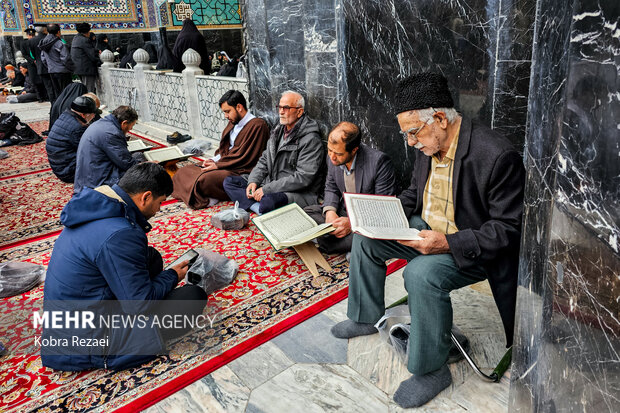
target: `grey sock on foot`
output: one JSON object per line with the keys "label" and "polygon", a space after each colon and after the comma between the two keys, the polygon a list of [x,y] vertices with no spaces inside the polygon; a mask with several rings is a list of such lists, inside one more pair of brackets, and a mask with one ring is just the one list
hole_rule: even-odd
{"label": "grey sock on foot", "polygon": [[373,324],[369,323],[358,323],[351,320],[346,320],[337,324],[331,328],[331,332],[335,337],[340,338],[350,338],[377,333],[378,331]]}
{"label": "grey sock on foot", "polygon": [[431,400],[443,390],[451,384],[452,380],[450,371],[445,363],[440,369],[421,376],[413,376],[402,382],[393,397],[394,401],[403,408],[409,408],[421,406]]}

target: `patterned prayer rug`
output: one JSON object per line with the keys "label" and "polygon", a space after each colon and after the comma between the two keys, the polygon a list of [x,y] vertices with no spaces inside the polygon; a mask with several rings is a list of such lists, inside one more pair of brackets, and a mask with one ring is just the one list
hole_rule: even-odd
{"label": "patterned prayer rug", "polygon": [[[170,262],[190,247],[210,249],[236,261],[240,268],[236,281],[211,295],[205,313],[216,322],[210,327],[193,332],[176,342],[169,356],[162,356],[142,366],[120,372],[98,370],[78,373],[55,371],[42,367],[39,355],[11,356],[0,359],[0,410],[9,412],[26,411],[56,412],[75,411],[135,411],[149,406],[346,297],[348,282],[348,265],[343,256],[329,256],[328,260],[333,269],[329,274],[321,270],[319,277],[313,277],[305,267],[295,251],[289,248],[276,253],[253,224],[240,231],[223,231],[210,226],[212,214],[231,207],[232,203],[219,204],[206,210],[192,211],[181,203],[167,204],[152,221],[154,229],[149,233],[149,241],[161,252],[166,262]],[[42,297],[42,286],[25,294],[0,301],[0,336],[7,343],[19,342],[20,329],[12,326],[31,318],[31,309]],[[56,235],[0,251],[0,261],[19,260],[47,265]],[[33,341],[31,336],[22,341]]]}
{"label": "patterned prayer rug", "polygon": [[[2,149],[9,153],[10,157],[0,160],[0,179],[45,170],[50,168],[45,147],[45,141],[36,144],[23,146],[13,146],[3,147]],[[39,136],[48,126],[48,120],[41,121],[29,122],[28,124]]]}
{"label": "patterned prayer rug", "polygon": [[71,197],[74,185],[63,183],[49,170],[0,180],[0,194],[2,198],[0,204],[0,246],[19,242],[34,237],[51,233],[62,228],[59,219],[61,210]]}

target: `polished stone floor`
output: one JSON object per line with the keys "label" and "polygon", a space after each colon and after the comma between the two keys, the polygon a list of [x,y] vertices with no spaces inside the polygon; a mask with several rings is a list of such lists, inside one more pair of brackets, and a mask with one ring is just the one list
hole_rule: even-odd
{"label": "polished stone floor", "polygon": [[[392,400],[392,396],[401,381],[411,376],[389,345],[380,339],[379,334],[347,340],[336,339],[328,332],[332,325],[346,318],[347,301],[344,300],[201,379],[146,410],[150,413],[191,412],[233,412],[264,413],[277,412],[403,412]],[[470,339],[472,347],[471,354],[481,368],[486,371],[492,370],[504,354],[503,333],[500,320],[488,287],[488,283],[484,282],[452,293],[455,323]],[[501,413],[507,411],[509,383],[509,373],[498,383],[487,383],[478,378],[464,360],[451,366],[453,384],[425,406],[410,411],[431,412],[484,412]],[[402,285],[402,272],[397,272],[387,278],[386,303],[394,302],[406,294]]]}

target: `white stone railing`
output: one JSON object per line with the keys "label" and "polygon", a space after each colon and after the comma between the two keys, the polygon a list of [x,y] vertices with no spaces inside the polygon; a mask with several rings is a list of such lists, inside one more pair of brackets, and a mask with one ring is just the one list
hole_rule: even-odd
{"label": "white stone railing", "polygon": [[188,133],[196,138],[207,138],[219,141],[222,131],[227,124],[218,104],[220,98],[226,91],[233,89],[241,91],[249,102],[248,84],[247,80],[228,77],[205,76],[199,67],[201,60],[200,55],[192,49],[187,50],[181,58],[186,68],[182,73],[155,70],[148,64],[149,56],[145,50],[137,49],[133,56],[136,63],[134,69],[120,69],[115,67],[113,54],[109,51],[104,51],[101,55],[102,65],[99,70],[100,76],[98,87],[98,93],[101,100],[111,110],[120,105],[130,105],[138,111],[140,122]]}

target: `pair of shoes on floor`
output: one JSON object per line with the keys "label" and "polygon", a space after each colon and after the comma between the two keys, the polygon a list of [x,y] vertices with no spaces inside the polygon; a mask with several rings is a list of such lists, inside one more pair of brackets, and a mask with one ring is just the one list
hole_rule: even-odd
{"label": "pair of shoes on floor", "polygon": [[176,131],[169,135],[168,134],[166,139],[168,143],[172,144],[176,144],[184,142],[189,140],[193,138],[189,135],[181,134],[180,132]]}

